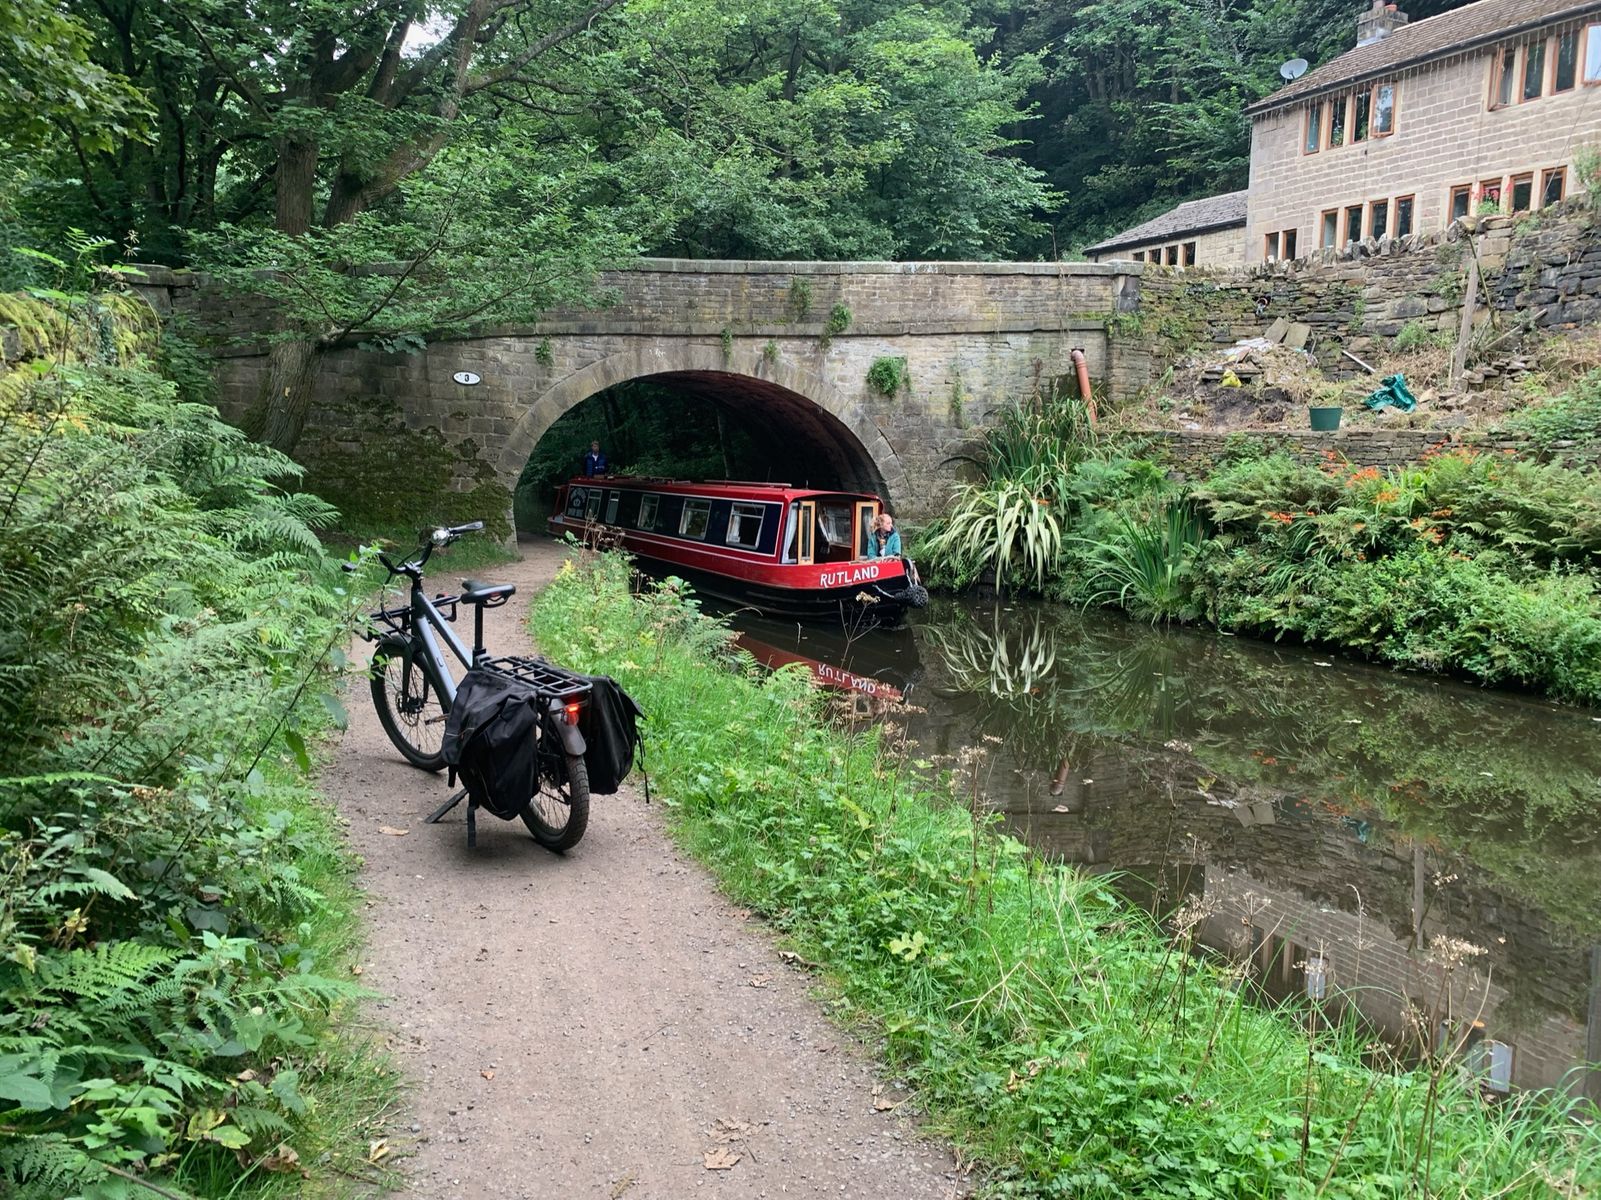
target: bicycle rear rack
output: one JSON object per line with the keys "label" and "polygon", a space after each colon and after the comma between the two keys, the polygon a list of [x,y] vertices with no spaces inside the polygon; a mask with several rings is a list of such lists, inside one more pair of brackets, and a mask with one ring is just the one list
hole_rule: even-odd
{"label": "bicycle rear rack", "polygon": [[[552,700],[568,703],[574,700],[588,697],[592,689],[589,681],[579,674],[544,659],[519,656],[504,656],[479,660],[475,667],[493,671],[535,686],[537,696],[536,703],[547,703]],[[467,789],[462,787],[425,819],[425,823],[437,823],[467,795]],[[476,847],[476,804],[469,798],[466,816],[468,848]]]}

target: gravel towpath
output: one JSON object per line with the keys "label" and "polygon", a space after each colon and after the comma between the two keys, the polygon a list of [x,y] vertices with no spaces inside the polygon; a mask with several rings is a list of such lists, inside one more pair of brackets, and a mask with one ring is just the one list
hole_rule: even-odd
{"label": "gravel towpath", "polygon": [[[804,973],[783,963],[764,930],[720,894],[705,871],[674,849],[657,807],[630,791],[594,799],[589,830],[579,846],[562,858],[537,847],[520,824],[481,815],[477,850],[467,850],[461,809],[433,827],[422,819],[445,795],[445,779],[407,767],[389,744],[364,694],[350,696],[351,724],[322,782],[349,824],[368,898],[362,981],[384,995],[376,1014],[411,1081],[410,1106],[391,1139],[412,1196],[452,1200],[579,1197],[668,1200],[684,1197],[856,1197],[946,1200],[962,1192],[950,1149],[919,1137],[905,1114],[875,1110],[876,1073],[863,1050],[826,1019]],[[518,586],[517,598],[489,616],[486,642],[499,653],[531,651],[523,623],[528,600],[554,575],[563,555],[555,543],[524,542],[522,561],[483,574]]]}

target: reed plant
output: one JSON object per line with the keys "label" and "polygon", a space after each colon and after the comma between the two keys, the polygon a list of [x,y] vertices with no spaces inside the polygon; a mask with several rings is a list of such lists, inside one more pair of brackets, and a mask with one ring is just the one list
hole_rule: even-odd
{"label": "reed plant", "polygon": [[670,809],[673,833],[715,872],[730,895],[762,915],[803,960],[822,971],[842,1013],[880,1036],[890,1065],[938,1129],[981,1165],[991,1196],[1132,1197],[1538,1197],[1587,1195],[1601,1184],[1601,1141],[1579,1102],[1532,1094],[1498,1107],[1482,1102],[1448,1057],[1429,1070],[1408,1069],[1368,1044],[1355,1026],[1328,1023],[1314,1006],[1264,1007],[1232,964],[1200,957],[1192,940],[1208,909],[1191,903],[1165,929],[1118,898],[1107,880],[1035,858],[1002,831],[984,799],[990,762],[981,742],[938,770],[893,728],[854,733],[831,727],[803,672],[760,673],[732,659],[726,632],[685,607],[680,590],[631,592],[628,563],[612,555],[565,566],[534,608],[531,625],[543,649],[573,666],[614,675],[643,703],[653,783]]}

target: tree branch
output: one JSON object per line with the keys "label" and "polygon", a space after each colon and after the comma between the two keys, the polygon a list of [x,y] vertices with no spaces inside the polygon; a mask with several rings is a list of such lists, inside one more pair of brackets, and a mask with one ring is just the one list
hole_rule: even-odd
{"label": "tree branch", "polygon": [[588,27],[596,19],[619,4],[624,0],[598,0],[586,12],[567,24],[534,41],[500,67],[466,79],[462,92],[469,95],[519,74],[524,67],[553,48],[567,41]]}

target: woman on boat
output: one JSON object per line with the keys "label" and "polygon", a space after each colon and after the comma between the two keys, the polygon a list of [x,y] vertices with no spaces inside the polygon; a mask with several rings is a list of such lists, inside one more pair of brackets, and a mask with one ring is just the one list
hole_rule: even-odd
{"label": "woman on boat", "polygon": [[868,555],[869,559],[886,558],[899,558],[902,553],[900,534],[895,530],[893,517],[886,511],[880,513],[874,522],[868,541]]}

